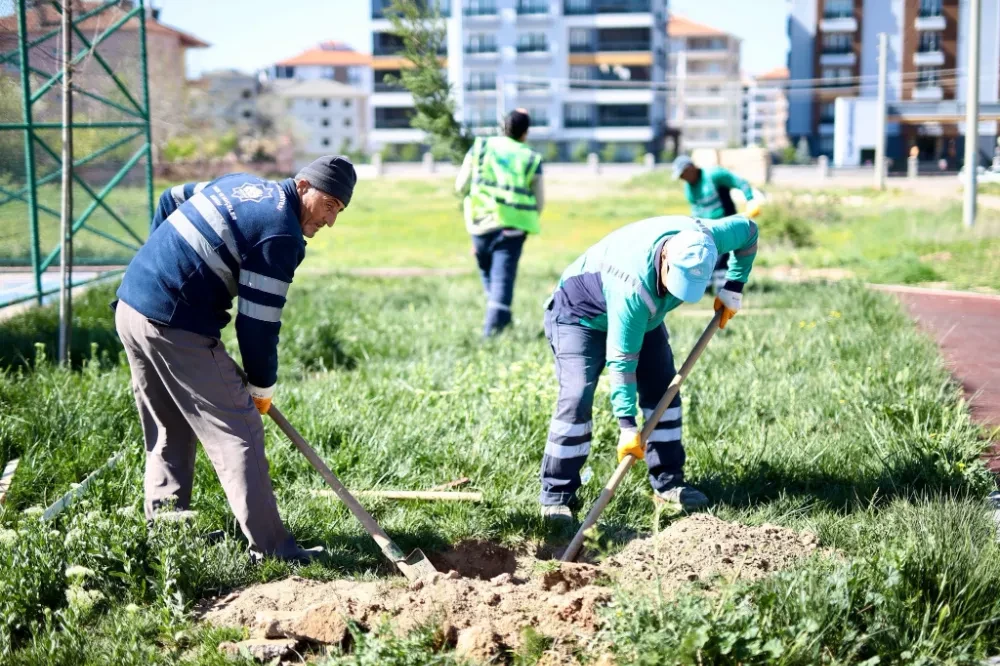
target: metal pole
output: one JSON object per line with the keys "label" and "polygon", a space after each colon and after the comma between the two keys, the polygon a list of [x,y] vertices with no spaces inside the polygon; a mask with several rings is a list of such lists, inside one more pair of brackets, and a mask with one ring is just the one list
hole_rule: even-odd
{"label": "metal pole", "polygon": [[42,304],[42,294],[41,273],[39,269],[40,252],[38,226],[37,191],[35,174],[33,112],[31,106],[31,90],[30,86],[28,38],[26,15],[26,0],[18,0],[17,5],[20,67],[22,94],[22,118],[24,126],[25,174],[27,189],[28,214],[31,243],[31,258],[37,303]]}
{"label": "metal pole", "polygon": [[63,62],[62,91],[62,195],[61,228],[60,279],[58,358],[60,364],[68,365],[70,361],[70,344],[72,317],[71,289],[72,281],[73,171],[73,133],[72,129],[73,107],[72,74],[72,0],[63,0],[62,21],[62,50]]}
{"label": "metal pole", "polygon": [[146,22],[147,18],[145,6],[145,0],[139,0],[140,11],[139,16],[140,50],[140,59],[143,95],[146,142],[146,170],[148,213],[149,218],[152,218],[154,207],[153,172],[153,148],[151,130],[151,110],[148,79]]}
{"label": "metal pole", "polygon": [[878,35],[879,44],[878,59],[878,93],[876,127],[875,168],[875,189],[884,190],[886,186],[886,161],[887,101],[888,45],[887,34],[883,32]]}
{"label": "metal pole", "polygon": [[980,57],[980,26],[981,0],[971,0],[970,5],[968,45],[968,56],[966,84],[966,107],[965,152],[964,166],[966,177],[963,211],[963,223],[966,228],[972,228],[975,224],[977,200],[978,136]]}

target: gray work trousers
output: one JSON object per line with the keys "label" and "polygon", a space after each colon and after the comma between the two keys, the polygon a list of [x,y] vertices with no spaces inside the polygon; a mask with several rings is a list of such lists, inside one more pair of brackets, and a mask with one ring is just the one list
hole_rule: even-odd
{"label": "gray work trousers", "polygon": [[240,377],[236,365],[220,340],[152,322],[120,300],[116,308],[116,328],[131,367],[132,383],[145,441],[145,515],[150,521],[157,510],[172,503],[177,510],[189,509],[195,466],[196,442],[200,440],[219,478],[230,505],[253,550],[264,554],[285,555],[295,550],[295,542],[281,521],[269,474],[262,419]]}

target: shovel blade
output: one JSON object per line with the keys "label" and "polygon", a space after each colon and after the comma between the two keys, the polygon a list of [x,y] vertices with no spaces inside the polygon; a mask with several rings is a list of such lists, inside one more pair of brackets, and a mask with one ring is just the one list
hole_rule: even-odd
{"label": "shovel blade", "polygon": [[421,549],[415,549],[404,559],[396,562],[397,566],[408,580],[412,581],[431,576],[440,573],[426,556]]}

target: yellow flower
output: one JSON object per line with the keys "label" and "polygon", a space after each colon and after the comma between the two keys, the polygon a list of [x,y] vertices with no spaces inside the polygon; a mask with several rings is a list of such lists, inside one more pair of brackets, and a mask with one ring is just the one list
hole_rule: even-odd
{"label": "yellow flower", "polygon": [[840,311],[835,310],[833,310],[829,313],[832,318],[839,318],[842,316]]}

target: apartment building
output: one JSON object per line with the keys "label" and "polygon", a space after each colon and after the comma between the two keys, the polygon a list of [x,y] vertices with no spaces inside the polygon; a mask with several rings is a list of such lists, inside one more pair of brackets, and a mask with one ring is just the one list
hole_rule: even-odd
{"label": "apartment building", "polygon": [[788,99],[786,93],[789,74],[787,67],[780,67],[758,75],[744,77],[743,85],[743,135],[742,145],[747,146],[761,146],[773,151],[780,151],[789,145],[786,127],[788,119]]}
{"label": "apartment building", "polygon": [[676,14],[671,14],[669,24],[669,64],[668,68],[669,94],[668,102],[670,127],[680,130],[684,149],[716,148],[743,145],[742,128],[743,95],[740,74],[740,38]]}
{"label": "apartment building", "polygon": [[[878,68],[878,34],[885,32],[888,39],[887,98],[891,108],[886,154],[902,165],[906,153],[916,145],[922,159],[946,159],[955,163],[963,153],[965,125],[956,103],[965,99],[970,0],[791,0],[788,20],[790,81],[788,134],[793,142],[806,137],[814,154],[826,154],[845,164],[871,161],[874,151],[873,129]],[[1000,0],[981,0],[980,100],[984,103],[996,103],[1000,86]],[[983,122],[978,129],[979,141],[989,155],[997,133],[996,122]]]}
{"label": "apartment building", "polygon": [[[666,134],[666,92],[649,84],[667,80],[667,0],[430,0],[446,25],[446,48],[441,52],[442,64],[455,88],[459,118],[469,126],[485,131],[494,129],[505,110],[525,106],[533,116],[532,141],[555,143],[563,157],[583,146],[592,151],[613,143],[625,151],[656,147]],[[388,83],[385,77],[398,74],[404,64],[399,39],[391,34],[391,25],[383,14],[388,0],[371,0],[372,42],[371,149],[390,144],[421,142],[422,134],[408,126],[413,113],[413,97]]]}
{"label": "apartment building", "polygon": [[283,106],[288,118],[292,120],[295,152],[295,169],[301,168],[320,156],[332,153],[347,153],[365,149],[367,145],[368,124],[367,93],[360,88],[330,79],[315,78],[288,82],[276,82],[275,95],[284,102]]}

